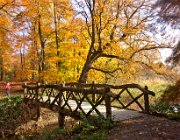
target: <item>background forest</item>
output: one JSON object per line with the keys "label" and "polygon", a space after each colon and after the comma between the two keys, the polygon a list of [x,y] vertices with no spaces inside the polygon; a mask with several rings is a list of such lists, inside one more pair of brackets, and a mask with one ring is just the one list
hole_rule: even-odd
{"label": "background forest", "polygon": [[150,0],[0,0],[0,81],[23,81],[28,80],[51,83],[74,82],[90,82],[95,81],[99,83],[105,83],[122,84],[135,81],[142,78],[146,79],[151,77],[156,74],[161,75],[165,78],[173,78],[178,77],[178,65],[174,71],[170,65],[165,65],[161,57],[160,49],[165,48],[171,48],[177,45],[178,39],[178,29],[172,29],[170,26],[166,27],[158,20],[158,8],[154,8],[154,2]]}

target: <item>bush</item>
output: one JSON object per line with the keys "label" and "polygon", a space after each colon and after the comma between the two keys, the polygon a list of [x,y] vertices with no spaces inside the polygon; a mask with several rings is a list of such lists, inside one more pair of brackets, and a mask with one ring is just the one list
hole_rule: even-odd
{"label": "bush", "polygon": [[105,132],[111,127],[112,127],[112,122],[109,120],[102,118],[98,117],[94,117],[90,119],[88,119],[84,118],[81,123],[81,124],[76,126],[73,131],[74,133],[78,133],[74,135],[72,139],[75,140],[104,140],[105,136]]}
{"label": "bush", "polygon": [[179,103],[180,101],[180,78],[176,83],[175,85],[171,86],[168,87],[165,91],[163,95],[162,94],[161,102],[175,104],[175,103]]}
{"label": "bush", "polygon": [[[25,123],[30,120],[31,120],[32,117],[34,112],[35,112],[34,108],[30,108],[26,102],[25,104],[20,96],[11,96],[0,100],[0,138],[1,136],[5,137],[14,134],[17,127],[24,123]],[[29,110],[31,109],[32,111]]]}
{"label": "bush", "polygon": [[154,105],[151,105],[150,108],[150,112],[153,114],[164,116],[170,119],[176,120],[180,120],[180,106],[178,105],[171,105],[167,103],[162,103],[160,102]]}

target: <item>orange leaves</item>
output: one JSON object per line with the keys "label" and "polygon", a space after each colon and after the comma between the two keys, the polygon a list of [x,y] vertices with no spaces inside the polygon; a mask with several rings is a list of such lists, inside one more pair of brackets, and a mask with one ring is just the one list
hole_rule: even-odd
{"label": "orange leaves", "polygon": [[[0,27],[5,27],[4,28],[5,30],[7,26],[8,28],[9,23],[9,20],[5,15],[1,15],[0,18]],[[2,29],[3,28],[1,28],[1,29]]]}
{"label": "orange leaves", "polygon": [[[137,61],[152,63],[158,59],[155,54],[159,55],[157,50],[149,50],[145,48],[153,47],[152,41],[144,31],[146,25],[145,21],[146,15],[142,15],[142,6],[144,9],[143,1],[133,0],[128,0],[124,1],[118,0],[96,0],[94,6],[89,9],[91,14],[88,11],[87,4],[84,9],[81,7],[77,8],[72,5],[70,0],[17,0],[14,9],[17,13],[14,13],[14,17],[12,21],[8,19],[12,19],[5,14],[0,16],[0,39],[3,40],[4,46],[8,46],[8,40],[15,53],[14,57],[17,63],[16,67],[14,69],[26,78],[36,73],[36,78],[44,78],[43,80],[50,82],[51,81],[77,81],[81,73],[82,69],[88,65],[87,72],[89,81],[95,80],[95,75],[99,82],[105,81],[104,78],[108,75],[116,77],[131,77],[131,75],[135,74],[139,65],[133,64]],[[6,1],[2,0],[0,3],[0,7],[7,2],[11,2],[10,0]],[[87,14],[86,18],[77,13],[82,12]],[[6,29],[9,27],[11,35]],[[87,61],[90,64],[84,65]],[[85,1],[89,3],[94,1]],[[21,48],[21,57],[19,53]],[[107,74],[109,70],[109,75]]]}

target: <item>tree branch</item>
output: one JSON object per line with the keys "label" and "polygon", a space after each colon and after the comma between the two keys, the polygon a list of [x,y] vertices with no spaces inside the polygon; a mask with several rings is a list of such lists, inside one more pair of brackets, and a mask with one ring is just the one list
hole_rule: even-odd
{"label": "tree branch", "polygon": [[[145,47],[140,49],[132,53],[132,55],[130,57],[131,60],[135,55],[135,54],[140,52],[143,51],[156,49],[163,48],[172,48],[168,46],[160,46],[156,47],[158,46],[154,46],[152,47],[147,48]],[[147,45],[145,46],[149,46],[151,45]]]}
{"label": "tree branch", "polygon": [[102,53],[99,57],[112,58],[118,59],[123,61],[127,61],[128,60],[122,57],[117,56],[112,54],[108,54]]}
{"label": "tree branch", "polygon": [[91,69],[102,72],[107,74],[111,74],[119,70],[122,72],[122,69],[121,68],[117,68],[111,71],[99,69],[100,68],[90,67],[90,69]]}

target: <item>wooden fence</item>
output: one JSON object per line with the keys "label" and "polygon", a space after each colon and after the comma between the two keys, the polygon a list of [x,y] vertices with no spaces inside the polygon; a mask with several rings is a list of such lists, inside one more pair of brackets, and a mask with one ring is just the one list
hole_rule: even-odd
{"label": "wooden fence", "polygon": [[[149,113],[149,95],[156,95],[146,87],[144,88],[136,84],[130,84],[118,86],[109,85],[105,84],[91,84],[69,83],[65,84],[58,84],[60,85],[52,84],[46,84],[30,85],[26,85],[28,84],[23,85],[24,91],[24,98],[27,102],[27,100],[32,100],[37,103],[38,117],[40,114],[40,107],[45,107],[50,109],[54,111],[58,111],[59,115],[59,126],[63,126],[64,121],[63,117],[67,115],[76,118],[81,118],[82,116],[89,117],[93,114],[103,117],[112,119],[112,114],[111,107],[124,108],[128,108],[134,103],[139,107],[141,111]],[[123,99],[122,95],[129,96],[131,100],[125,103],[121,100]],[[141,94],[135,96],[130,89],[134,89],[138,90]],[[102,104],[105,108],[105,112],[102,112],[98,107]],[[144,103],[137,101],[143,97]],[[84,105],[87,105],[91,107],[87,109]]]}

